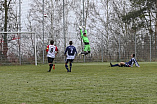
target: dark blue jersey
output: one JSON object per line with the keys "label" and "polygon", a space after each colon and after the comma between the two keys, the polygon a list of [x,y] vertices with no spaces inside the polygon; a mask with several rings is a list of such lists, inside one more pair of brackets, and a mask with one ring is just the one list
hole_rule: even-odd
{"label": "dark blue jersey", "polygon": [[135,58],[130,58],[132,59],[128,62],[126,62],[126,65],[130,65],[132,67],[135,62],[135,64],[138,68],[139,66],[139,65]]}
{"label": "dark blue jersey", "polygon": [[71,45],[67,47],[64,53],[66,56],[67,54],[67,59],[74,59],[74,58],[77,53],[76,48],[73,46]]}

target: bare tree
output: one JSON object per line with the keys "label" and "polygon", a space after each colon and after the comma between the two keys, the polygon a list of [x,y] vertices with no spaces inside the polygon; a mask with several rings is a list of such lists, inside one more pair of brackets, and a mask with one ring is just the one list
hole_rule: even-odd
{"label": "bare tree", "polygon": [[[2,11],[1,14],[1,18],[2,22],[1,25],[2,23],[1,27],[1,31],[7,32],[12,31],[18,30],[17,29],[17,23],[16,25],[17,20],[17,16],[13,9],[14,5],[15,7],[14,3],[16,3],[11,0],[3,0],[5,1],[1,1],[1,5],[2,5],[0,10]],[[2,55],[4,59],[7,59],[8,46],[8,42],[9,42],[7,38],[8,38],[8,34],[6,33],[3,34],[5,35],[2,35],[3,40],[4,42],[0,44],[4,44],[3,45]]]}

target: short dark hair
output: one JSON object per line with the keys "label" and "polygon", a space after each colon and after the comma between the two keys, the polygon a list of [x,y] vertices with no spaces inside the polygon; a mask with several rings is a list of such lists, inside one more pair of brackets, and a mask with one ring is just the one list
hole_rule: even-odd
{"label": "short dark hair", "polygon": [[53,39],[52,41],[51,39],[50,44],[53,45],[54,43]]}
{"label": "short dark hair", "polygon": [[135,54],[131,54],[133,55],[134,58],[135,56]]}
{"label": "short dark hair", "polygon": [[83,33],[84,36],[86,33]]}
{"label": "short dark hair", "polygon": [[69,44],[72,45],[74,43],[71,41],[69,41]]}

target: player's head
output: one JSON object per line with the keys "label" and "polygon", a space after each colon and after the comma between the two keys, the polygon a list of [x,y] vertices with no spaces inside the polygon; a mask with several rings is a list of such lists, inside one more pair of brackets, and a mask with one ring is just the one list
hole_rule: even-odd
{"label": "player's head", "polygon": [[53,45],[54,43],[53,39],[52,41],[51,39],[50,44]]}
{"label": "player's head", "polygon": [[135,54],[130,55],[133,57],[135,57]]}
{"label": "player's head", "polygon": [[86,33],[84,33],[83,34],[86,38]]}
{"label": "player's head", "polygon": [[74,43],[71,41],[69,41],[69,44],[72,45]]}

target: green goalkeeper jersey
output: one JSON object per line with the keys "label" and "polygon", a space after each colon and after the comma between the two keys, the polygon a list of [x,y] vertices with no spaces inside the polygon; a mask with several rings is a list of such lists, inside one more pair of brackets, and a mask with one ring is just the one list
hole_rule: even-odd
{"label": "green goalkeeper jersey", "polygon": [[[80,30],[81,32],[81,37],[84,43],[89,43],[88,37],[86,36],[86,38],[83,34],[82,29]],[[87,30],[85,30],[86,35],[87,35]]]}

